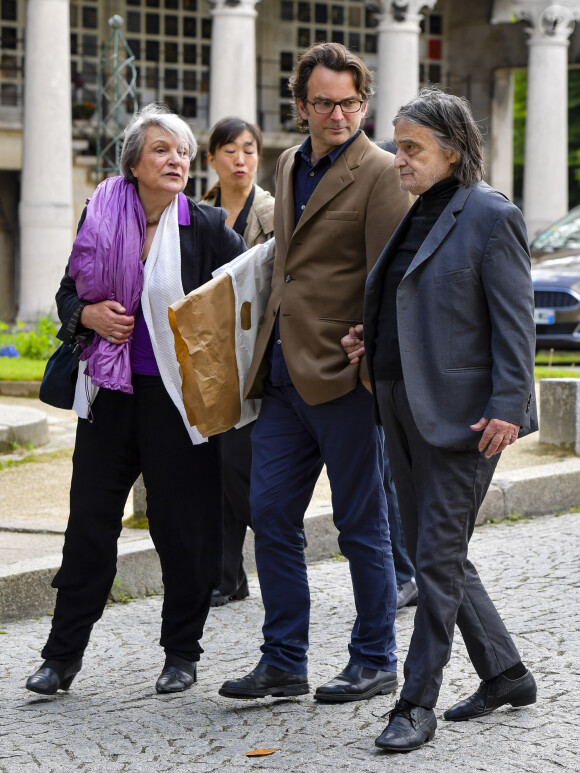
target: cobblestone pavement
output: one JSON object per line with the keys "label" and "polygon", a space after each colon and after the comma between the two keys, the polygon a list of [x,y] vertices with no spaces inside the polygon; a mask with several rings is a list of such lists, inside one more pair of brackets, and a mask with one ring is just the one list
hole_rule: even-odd
{"label": "cobblestone pavement", "polygon": [[[343,705],[319,705],[310,697],[233,702],[216,693],[224,678],[245,674],[257,663],[262,613],[257,580],[252,578],[250,599],[210,611],[197,684],[184,694],[157,696],[153,687],[163,659],[157,644],[161,601],[155,598],[111,606],[95,628],[82,671],[68,693],[51,698],[34,697],[23,689],[25,679],[39,664],[38,653],[48,632],[49,617],[4,626],[0,638],[0,772],[9,773],[72,771],[150,773],[172,772],[193,773],[260,771],[323,773],[327,771],[374,771],[533,773],[580,771],[578,720],[580,713],[580,539],[580,515],[568,514],[477,528],[470,553],[539,684],[538,704],[521,709],[503,708],[482,719],[463,723],[445,723],[441,712],[478,685],[459,635],[445,677],[438,710],[439,725],[434,741],[410,755],[388,755],[376,749],[374,739],[383,728],[395,698],[389,695]],[[347,663],[346,646],[353,613],[347,562],[331,560],[309,566],[313,598],[309,678],[312,687],[332,677]],[[413,624],[413,609],[407,609],[398,616],[399,655],[403,661]],[[248,758],[243,753],[261,747],[277,749],[270,757]]]}

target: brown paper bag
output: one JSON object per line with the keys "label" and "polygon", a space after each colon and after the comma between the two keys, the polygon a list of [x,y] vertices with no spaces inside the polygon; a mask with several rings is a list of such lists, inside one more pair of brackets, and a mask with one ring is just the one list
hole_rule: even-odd
{"label": "brown paper bag", "polygon": [[235,349],[235,297],[230,274],[223,273],[195,290],[169,308],[169,321],[174,335],[176,352],[181,371],[183,400],[190,425],[195,426],[202,435],[206,437],[228,430],[240,420],[241,411],[240,388]]}

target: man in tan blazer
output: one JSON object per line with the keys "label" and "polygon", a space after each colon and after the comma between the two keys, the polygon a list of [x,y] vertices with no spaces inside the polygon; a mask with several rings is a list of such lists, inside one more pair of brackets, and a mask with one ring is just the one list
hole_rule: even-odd
{"label": "man in tan blazer", "polygon": [[310,135],[302,145],[283,152],[277,166],[274,222],[276,254],[271,297],[257,341],[246,397],[263,397],[262,408],[252,435],[251,509],[255,532],[256,558],[265,610],[263,655],[256,669],[245,677],[226,681],[219,694],[236,699],[307,694],[307,659],[310,600],[304,555],[304,515],[322,466],[326,464],[332,492],[333,512],[342,554],[349,560],[357,615],[352,632],[347,667],[334,679],[317,689],[315,698],[328,701],[352,701],[394,691],[397,685],[394,623],[397,599],[382,477],[382,439],[373,421],[371,396],[360,381],[368,376],[350,367],[340,342],[351,326],[362,320],[365,280],[411,202],[410,195],[401,191],[391,155],[377,148],[360,129],[372,91],[372,75],[361,60],[339,43],[321,43],[304,53],[290,81],[300,122]]}

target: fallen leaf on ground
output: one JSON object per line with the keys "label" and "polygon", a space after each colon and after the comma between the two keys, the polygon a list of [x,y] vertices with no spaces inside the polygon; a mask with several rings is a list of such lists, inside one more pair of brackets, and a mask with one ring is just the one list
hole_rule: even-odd
{"label": "fallen leaf on ground", "polygon": [[272,749],[260,748],[244,753],[244,756],[267,756],[273,754],[278,749]]}

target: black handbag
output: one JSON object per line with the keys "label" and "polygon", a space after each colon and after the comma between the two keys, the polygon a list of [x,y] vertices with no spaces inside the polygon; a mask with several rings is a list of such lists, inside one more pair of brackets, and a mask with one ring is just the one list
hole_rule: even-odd
{"label": "black handbag", "polygon": [[47,362],[45,370],[39,391],[39,399],[43,402],[58,408],[71,409],[73,405],[81,350],[80,345],[63,343],[51,356]]}

